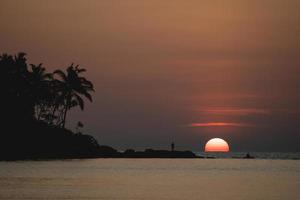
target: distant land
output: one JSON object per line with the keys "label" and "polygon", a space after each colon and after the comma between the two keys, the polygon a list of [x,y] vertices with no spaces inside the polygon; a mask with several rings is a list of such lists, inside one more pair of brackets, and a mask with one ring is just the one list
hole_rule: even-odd
{"label": "distant land", "polygon": [[110,146],[100,145],[98,143],[92,136],[80,133],[74,133],[71,131],[64,128],[50,127],[44,124],[35,124],[28,128],[23,127],[23,129],[13,128],[13,134],[9,136],[5,136],[1,135],[0,148],[0,160],[37,160],[60,159],[70,159],[93,158],[201,158],[190,151],[176,151],[145,149],[145,151],[136,151],[132,149],[129,149],[123,152],[120,152]]}
{"label": "distant land", "polygon": [[109,146],[99,145],[97,141],[90,135],[79,133],[74,133],[71,131],[64,128],[52,127],[42,123],[37,123],[25,126],[21,130],[20,127],[11,127],[10,131],[6,131],[12,135],[1,135],[0,148],[0,160],[37,160],[60,159],[103,158],[201,158],[190,151],[176,151],[145,149],[145,151],[136,151],[132,149],[129,149],[123,152],[120,152]]}

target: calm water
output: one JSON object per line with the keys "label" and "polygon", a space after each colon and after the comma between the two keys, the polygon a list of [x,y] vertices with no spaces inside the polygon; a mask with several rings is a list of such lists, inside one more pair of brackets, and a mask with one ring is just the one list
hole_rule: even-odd
{"label": "calm water", "polygon": [[279,152],[238,152],[220,153],[214,153],[196,152],[197,155],[206,157],[225,158],[242,158],[248,153],[252,156],[253,156],[257,159],[295,159],[300,160],[300,152],[285,152],[287,153]]}
{"label": "calm water", "polygon": [[138,199],[149,200],[197,200],[296,200],[300,199],[300,160],[288,160],[254,159],[249,160],[237,159],[90,159],[86,160],[42,161],[0,162],[0,199],[77,199],[134,200]]}

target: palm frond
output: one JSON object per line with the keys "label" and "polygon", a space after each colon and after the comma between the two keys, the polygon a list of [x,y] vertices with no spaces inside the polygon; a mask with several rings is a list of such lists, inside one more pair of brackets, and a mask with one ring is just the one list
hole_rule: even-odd
{"label": "palm frond", "polygon": [[56,70],[52,73],[55,74],[59,75],[61,79],[65,81],[66,79],[67,81],[67,75],[61,70]]}
{"label": "palm frond", "polygon": [[78,74],[84,72],[86,72],[86,69],[82,68],[81,67],[80,69],[78,64],[76,67],[75,65],[75,69]]}
{"label": "palm frond", "polygon": [[89,99],[90,102],[92,102],[92,97],[90,93],[89,95],[89,93],[85,91],[81,94],[83,95],[88,99]]}
{"label": "palm frond", "polygon": [[79,95],[75,94],[74,97],[75,97],[77,102],[81,109],[82,110],[84,110],[84,101],[83,100]]}

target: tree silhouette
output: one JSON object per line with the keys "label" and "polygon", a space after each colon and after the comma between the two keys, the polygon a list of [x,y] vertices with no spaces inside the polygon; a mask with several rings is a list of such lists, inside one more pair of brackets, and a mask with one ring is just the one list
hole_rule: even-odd
{"label": "tree silhouette", "polygon": [[53,101],[52,83],[53,79],[53,75],[50,73],[46,73],[46,69],[42,66],[42,64],[37,65],[31,64],[31,79],[33,87],[33,92],[35,99],[36,104],[35,107],[35,113],[37,120],[41,120],[41,118],[45,117],[48,110],[47,108],[48,108]]}
{"label": "tree silhouette", "polygon": [[93,84],[85,78],[79,75],[87,70],[84,69],[79,67],[78,65],[74,67],[72,63],[66,70],[66,73],[60,70],[53,71],[55,72],[53,73],[58,75],[60,79],[57,79],[58,83],[59,92],[60,92],[58,101],[63,105],[62,122],[60,126],[65,127],[66,120],[68,109],[69,111],[72,107],[79,106],[83,111],[84,107],[84,101],[82,97],[86,98],[90,101],[92,101],[92,97],[90,93],[92,91],[94,91]]}
{"label": "tree silhouette", "polygon": [[[20,121],[18,122],[32,121],[36,120],[46,122],[47,124],[60,126],[64,128],[68,111],[73,107],[79,106],[83,111],[84,107],[84,97],[91,101],[93,100],[90,92],[94,91],[93,84],[84,77],[79,75],[87,70],[72,65],[67,68],[66,72],[59,70],[54,71],[54,73],[48,73],[41,63],[37,65],[32,64],[28,67],[26,60],[26,53],[20,53],[14,56],[4,54],[0,56],[0,66],[1,72],[0,76],[1,84],[0,84],[3,95],[2,102],[7,109],[4,109],[4,115],[9,123],[10,122]],[[56,79],[54,75],[59,76]]]}
{"label": "tree silhouette", "polygon": [[83,128],[84,126],[84,124],[80,121],[78,121],[75,128],[77,134],[81,133],[80,132],[80,128]]}
{"label": "tree silhouette", "polygon": [[[99,154],[99,146],[96,140],[92,136],[81,134],[75,134],[71,131],[64,128],[67,114],[67,111],[78,105],[83,111],[84,107],[83,96],[92,101],[90,92],[94,91],[92,83],[85,78],[79,75],[85,71],[85,70],[73,65],[67,68],[66,73],[57,69],[54,73],[48,73],[42,64],[34,65],[27,65],[26,53],[20,53],[16,55],[0,54],[0,65],[1,113],[2,131],[0,135],[0,160],[21,159],[56,158],[70,158],[93,157]],[[55,75],[60,76],[56,80]],[[84,126],[80,124],[77,126]]]}
{"label": "tree silhouette", "polygon": [[30,80],[31,78],[30,73],[27,68],[25,53],[20,53],[14,56],[4,54],[0,56],[0,66],[1,72],[0,77],[1,85],[1,99],[4,113],[2,113],[6,121],[9,122],[13,120],[16,120],[24,122],[33,119],[34,107],[34,97],[32,89],[33,85]]}

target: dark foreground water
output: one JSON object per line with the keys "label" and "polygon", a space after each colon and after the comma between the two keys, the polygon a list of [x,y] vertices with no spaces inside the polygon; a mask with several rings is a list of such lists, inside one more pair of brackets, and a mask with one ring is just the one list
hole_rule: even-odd
{"label": "dark foreground water", "polygon": [[241,200],[300,200],[300,160],[264,159],[88,159],[86,160],[39,161],[0,162],[0,199],[76,199],[125,200]]}

